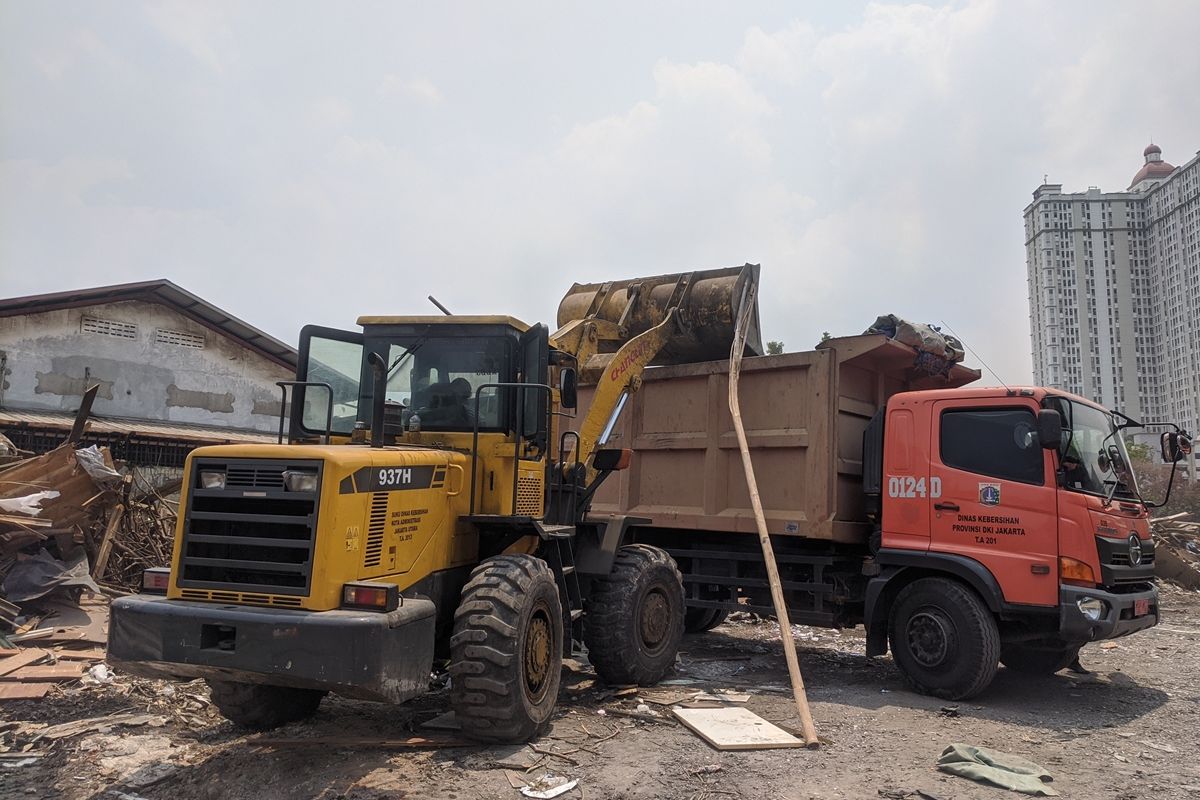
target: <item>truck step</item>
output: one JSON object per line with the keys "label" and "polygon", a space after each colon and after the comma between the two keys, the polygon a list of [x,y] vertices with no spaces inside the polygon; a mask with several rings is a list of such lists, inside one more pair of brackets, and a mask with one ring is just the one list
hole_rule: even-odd
{"label": "truck step", "polygon": [[574,536],[576,532],[575,526],[571,525],[562,525],[548,524],[537,522],[535,524],[542,538],[547,539],[568,539]]}

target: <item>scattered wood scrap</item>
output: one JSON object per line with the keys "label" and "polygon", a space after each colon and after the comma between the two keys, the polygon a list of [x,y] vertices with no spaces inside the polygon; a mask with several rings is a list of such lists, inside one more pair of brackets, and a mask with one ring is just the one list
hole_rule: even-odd
{"label": "scattered wood scrap", "polygon": [[1189,589],[1200,589],[1200,523],[1186,521],[1187,512],[1151,520],[1151,529],[1155,544],[1155,575]]}

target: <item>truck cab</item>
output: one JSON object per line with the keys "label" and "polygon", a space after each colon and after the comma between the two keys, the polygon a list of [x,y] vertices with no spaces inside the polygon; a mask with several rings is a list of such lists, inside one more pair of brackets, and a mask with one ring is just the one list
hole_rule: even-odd
{"label": "truck cab", "polygon": [[[987,670],[954,664],[955,635],[981,638],[965,651],[984,662],[997,644],[1001,662],[1012,668],[1048,673],[1072,663],[1086,642],[1123,636],[1155,625],[1159,620],[1158,595],[1153,583],[1154,555],[1146,501],[1141,497],[1122,434],[1124,419],[1082,397],[1043,388],[962,388],[949,390],[907,392],[894,395],[865,436],[864,449],[882,452],[878,507],[879,549],[874,558],[882,572],[868,586],[866,613],[874,652],[883,650],[885,634],[904,671],[933,691],[953,686],[959,694]],[[952,576],[971,589],[996,624],[997,642],[988,642],[970,619],[953,619],[974,609],[957,608],[945,585],[924,581],[913,602],[912,578],[933,573]],[[891,608],[889,625],[875,609]]]}

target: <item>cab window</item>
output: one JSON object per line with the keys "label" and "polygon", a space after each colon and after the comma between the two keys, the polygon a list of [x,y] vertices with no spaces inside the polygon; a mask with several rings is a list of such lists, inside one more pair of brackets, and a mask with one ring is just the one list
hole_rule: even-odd
{"label": "cab window", "polygon": [[1031,410],[1021,408],[1000,409],[969,409],[944,411],[941,416],[940,429],[940,455],[942,463],[947,466],[990,477],[1032,484],[1043,485],[1045,479],[1043,451],[1037,438],[1035,417]]}

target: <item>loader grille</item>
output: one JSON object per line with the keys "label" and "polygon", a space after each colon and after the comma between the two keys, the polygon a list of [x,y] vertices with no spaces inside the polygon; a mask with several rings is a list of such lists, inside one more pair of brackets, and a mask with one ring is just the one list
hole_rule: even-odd
{"label": "loader grille", "polygon": [[[276,595],[305,596],[309,594],[318,510],[322,462],[318,460],[283,461],[260,459],[194,459],[189,477],[190,485],[181,547],[179,587],[192,590],[209,590],[207,599],[269,605],[280,604],[267,598]],[[319,479],[316,493],[286,491],[282,477],[285,470],[315,471]],[[203,489],[200,473],[221,471],[226,475],[224,489]]]}
{"label": "loader grille", "polygon": [[364,550],[364,568],[377,567],[381,564],[387,515],[388,500],[389,496],[387,492],[377,492],[372,495],[366,542]]}
{"label": "loader grille", "polygon": [[528,475],[520,475],[518,479],[514,513],[518,515],[538,517],[542,516],[543,494],[542,482],[538,476]]}

